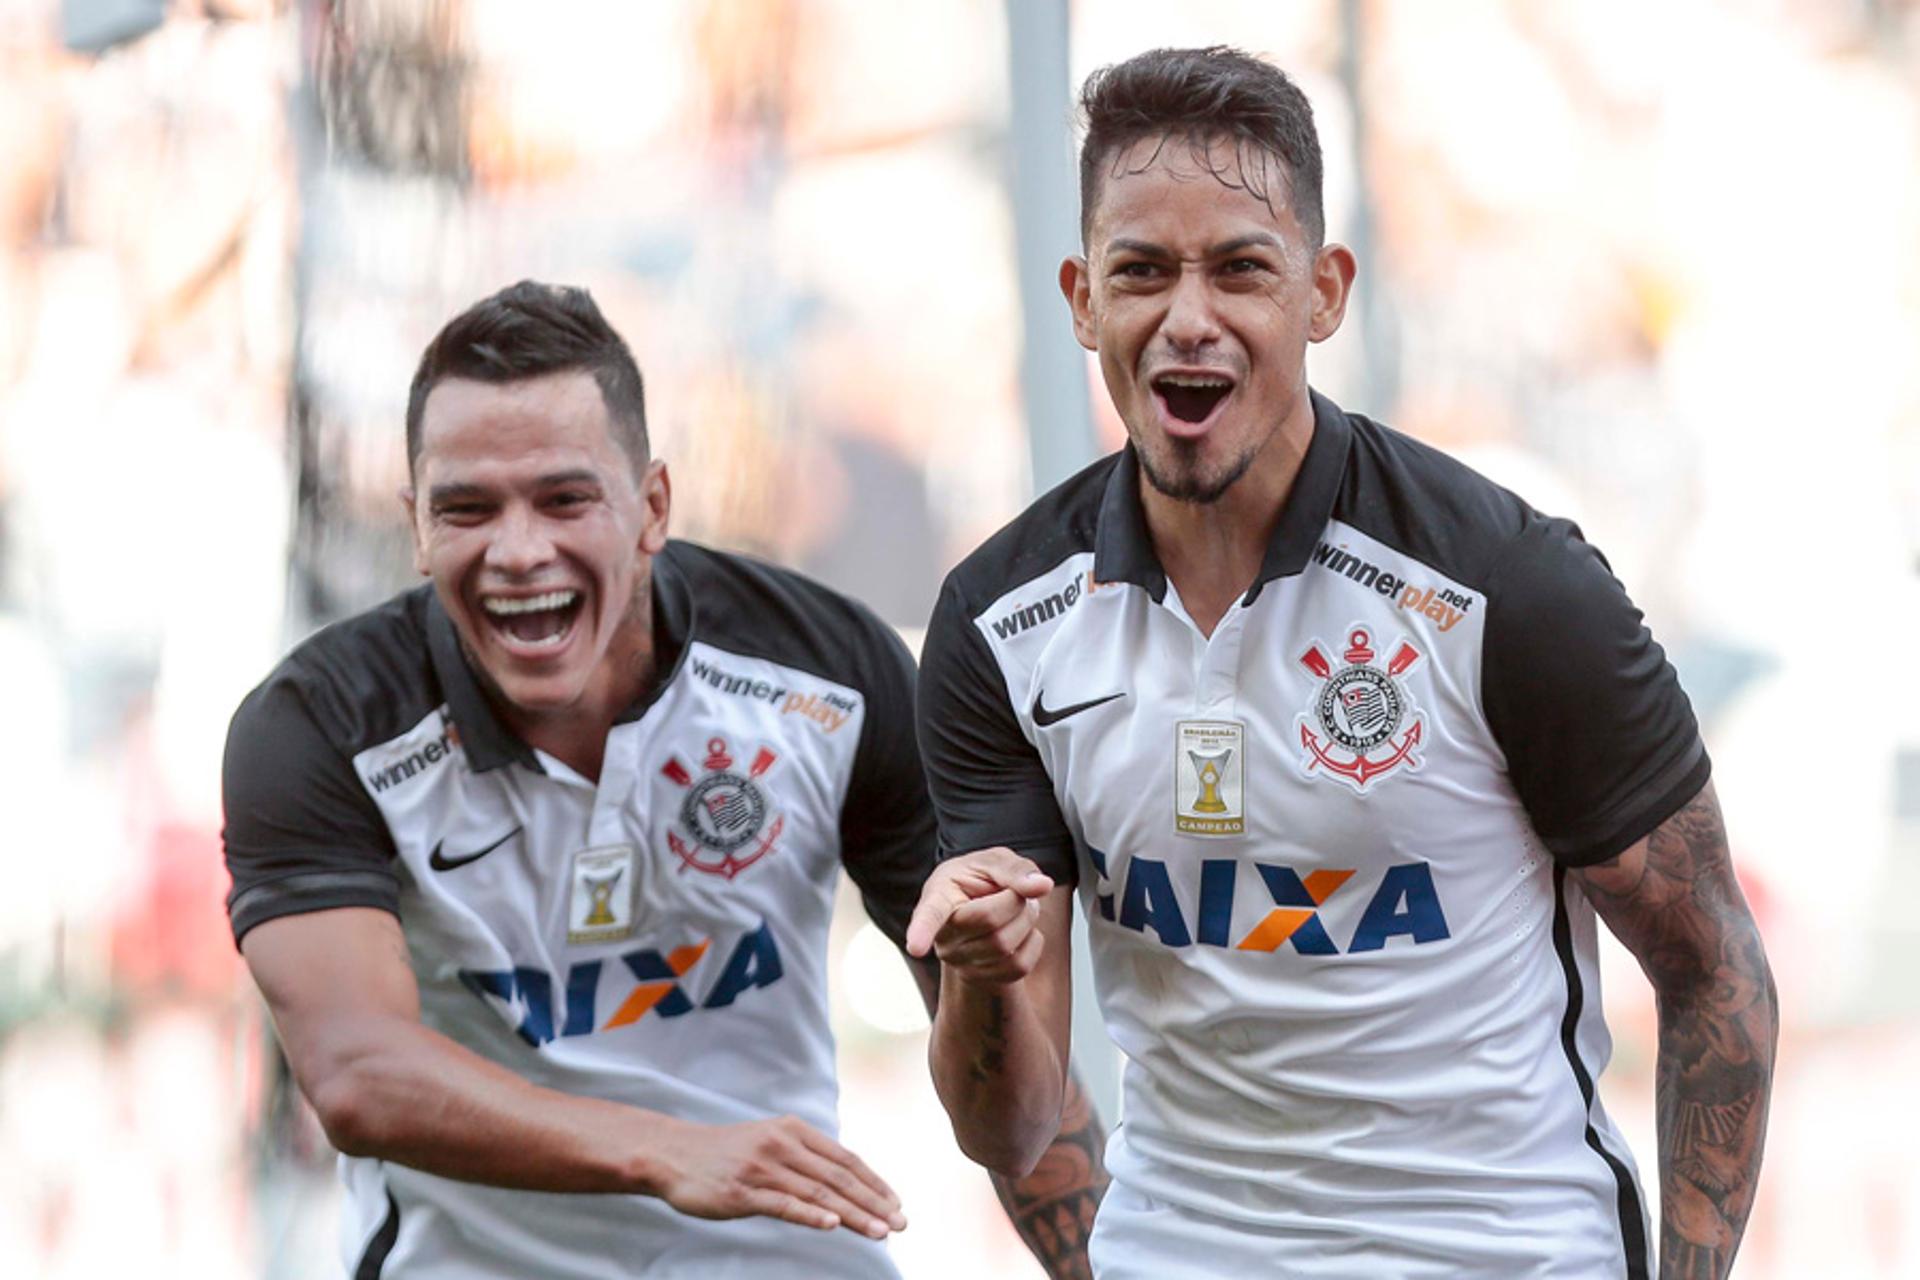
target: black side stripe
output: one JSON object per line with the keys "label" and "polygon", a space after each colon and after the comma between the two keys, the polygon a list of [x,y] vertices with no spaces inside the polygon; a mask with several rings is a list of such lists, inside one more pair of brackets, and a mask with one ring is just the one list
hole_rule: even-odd
{"label": "black side stripe", "polygon": [[1561,1045],[1579,1088],[1589,1117],[1584,1134],[1585,1141],[1607,1164],[1616,1178],[1617,1200],[1628,1280],[1650,1280],[1645,1220],[1635,1180],[1623,1162],[1604,1148],[1590,1120],[1594,1099],[1594,1083],[1576,1048],[1576,1029],[1583,1010],[1584,991],[1575,960],[1564,886],[1566,867],[1557,863],[1554,868],[1555,908],[1552,939],[1567,982],[1567,1004],[1561,1027]]}
{"label": "black side stripe", "polygon": [[388,1213],[380,1226],[369,1241],[353,1273],[353,1280],[379,1280],[386,1260],[396,1243],[400,1224],[400,1213],[397,1203],[389,1189],[387,1196]]}

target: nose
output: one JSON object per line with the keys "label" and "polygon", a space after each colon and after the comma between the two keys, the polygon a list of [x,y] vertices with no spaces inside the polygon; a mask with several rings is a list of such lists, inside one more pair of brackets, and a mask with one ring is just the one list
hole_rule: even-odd
{"label": "nose", "polygon": [[529,507],[516,503],[508,506],[495,523],[487,547],[486,566],[506,576],[520,577],[530,575],[554,559],[554,548],[541,520]]}
{"label": "nose", "polygon": [[1208,280],[1202,270],[1183,269],[1173,285],[1168,301],[1168,309],[1160,328],[1167,340],[1182,352],[1196,351],[1218,340],[1221,333]]}

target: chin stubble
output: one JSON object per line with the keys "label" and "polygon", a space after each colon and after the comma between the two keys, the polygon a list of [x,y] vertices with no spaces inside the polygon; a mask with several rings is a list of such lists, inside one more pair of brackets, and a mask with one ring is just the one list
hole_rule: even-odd
{"label": "chin stubble", "polygon": [[[1208,505],[1220,499],[1249,469],[1257,451],[1249,449],[1242,454],[1219,476],[1209,479],[1200,474],[1198,460],[1181,460],[1180,466],[1184,474],[1177,476],[1166,474],[1148,452],[1136,445],[1136,453],[1148,482],[1158,492],[1169,499],[1194,505]],[[1169,441],[1169,448],[1174,453],[1197,453],[1198,449],[1177,441]]]}

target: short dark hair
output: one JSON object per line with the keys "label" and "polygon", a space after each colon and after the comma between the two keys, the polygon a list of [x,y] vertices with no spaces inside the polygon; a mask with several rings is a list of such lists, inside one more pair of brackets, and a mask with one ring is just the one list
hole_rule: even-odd
{"label": "short dark hair", "polygon": [[430,391],[443,379],[460,377],[501,385],[574,369],[591,373],[607,407],[615,441],[628,453],[637,478],[649,459],[642,376],[629,348],[607,321],[586,289],[523,280],[474,304],[446,324],[425,349],[411,383],[406,414],[406,435],[409,475],[414,474],[420,452],[423,414]]}
{"label": "short dark hair", "polygon": [[[1322,157],[1309,102],[1292,80],[1273,64],[1226,45],[1203,48],[1154,49],[1096,71],[1084,83],[1079,101],[1086,131],[1080,154],[1081,231],[1085,241],[1098,200],[1103,167],[1142,139],[1165,137],[1184,139],[1222,182],[1243,187],[1272,208],[1272,194],[1264,179],[1265,163],[1250,163],[1249,151],[1281,161],[1286,170],[1286,197],[1314,248],[1323,240]],[[1209,145],[1223,137],[1236,144],[1238,177],[1222,171],[1208,156]]]}

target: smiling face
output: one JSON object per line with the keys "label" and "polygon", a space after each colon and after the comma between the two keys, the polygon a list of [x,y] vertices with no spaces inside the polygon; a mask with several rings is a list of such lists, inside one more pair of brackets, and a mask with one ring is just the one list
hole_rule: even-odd
{"label": "smiling face", "polygon": [[642,692],[651,645],[650,560],[665,546],[670,493],[664,463],[652,462],[636,482],[633,462],[614,440],[607,406],[591,373],[567,371],[502,385],[452,377],[434,385],[424,406],[414,488],[404,495],[412,514],[416,568],[430,577],[465,649],[517,728],[555,719],[610,720]]}
{"label": "smiling face", "polygon": [[[1311,432],[1304,349],[1338,329],[1353,273],[1353,256],[1341,245],[1312,245],[1286,202],[1284,182],[1273,179],[1278,160],[1219,138],[1203,150],[1176,135],[1145,138],[1112,159],[1088,228],[1087,256],[1063,263],[1060,282],[1072,308],[1076,337],[1099,357],[1103,377],[1153,489],[1188,504],[1217,502],[1249,471],[1290,467],[1299,455],[1274,444],[1289,422]],[[1249,184],[1241,163],[1269,166]],[[1271,203],[1247,189],[1269,191]]]}

